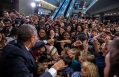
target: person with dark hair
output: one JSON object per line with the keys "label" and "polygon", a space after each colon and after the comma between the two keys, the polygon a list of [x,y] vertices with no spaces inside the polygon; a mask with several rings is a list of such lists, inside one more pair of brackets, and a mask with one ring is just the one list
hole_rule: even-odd
{"label": "person with dark hair", "polygon": [[41,28],[38,33],[39,39],[42,40],[47,40],[48,39],[47,36],[47,31],[43,28]]}
{"label": "person with dark hair", "polygon": [[[3,50],[0,60],[0,77],[32,77],[32,73],[31,75],[32,72],[35,77],[36,63],[31,50],[34,46],[39,46],[39,47],[43,45],[44,44],[45,44],[44,42],[40,41],[38,41],[38,37],[36,28],[34,26],[30,25],[22,25],[18,30],[18,39],[16,40],[11,41],[11,42],[4,47]],[[45,73],[41,76],[39,77],[55,77],[57,73],[58,70],[61,70],[65,68],[66,66],[63,60],[62,59],[59,61],[51,67],[48,71],[48,72]]]}
{"label": "person with dark hair", "polygon": [[81,61],[80,59],[81,63],[82,61],[83,56],[88,54],[89,53],[88,50],[89,46],[87,41],[87,37],[86,37],[85,33],[81,33],[83,32],[79,33],[76,37],[76,41],[73,43],[72,47],[74,47],[78,48],[78,49],[80,53],[80,57]]}
{"label": "person with dark hair", "polygon": [[37,48],[38,47],[35,47],[31,50],[33,50],[33,54],[36,60],[37,63],[38,61],[38,59],[43,56],[47,56],[47,47],[46,49],[45,45],[42,46]]}
{"label": "person with dark hair", "polygon": [[84,31],[84,27],[80,24],[77,24],[76,29],[78,35],[79,32],[83,32]]}
{"label": "person with dark hair", "polygon": [[36,73],[37,77],[43,75],[41,74],[45,73],[45,69],[42,63],[38,62],[37,64],[36,62]]}
{"label": "person with dark hair", "polygon": [[108,46],[108,51],[109,51],[107,55],[106,56],[105,60],[106,64],[106,66],[104,70],[104,77],[119,77],[119,71],[118,73],[119,69],[119,61],[118,63],[119,59],[119,39],[116,39],[112,41]]}
{"label": "person with dark hair", "polygon": [[10,37],[11,35],[11,31],[13,27],[12,26],[12,21],[9,19],[4,19],[4,21],[3,21],[5,26],[3,27],[2,31],[5,35],[6,37]]}
{"label": "person with dark hair", "polygon": [[63,47],[67,47],[71,48],[71,42],[72,44],[71,37],[71,36],[69,32],[64,32],[63,35],[63,39],[56,42],[57,45],[56,46],[57,50],[58,48],[58,53],[61,54],[61,51],[65,48]]}
{"label": "person with dark hair", "polygon": [[61,71],[65,73],[66,73],[68,77],[70,77],[73,72],[72,68],[70,67],[73,60],[73,58],[71,58],[71,57],[67,55],[64,55],[60,57],[64,62],[67,67],[63,70]]}
{"label": "person with dark hair", "polygon": [[11,32],[11,36],[9,37],[7,37],[7,43],[8,43],[13,40],[17,39],[18,35],[17,37],[18,33],[18,29],[14,27],[15,28],[12,28]]}
{"label": "person with dark hair", "polygon": [[46,57],[48,56],[41,56],[38,60],[38,62],[42,63],[46,72],[48,71],[48,67],[50,60]]}
{"label": "person with dark hair", "polygon": [[60,72],[58,72],[56,77],[68,77],[66,73]]}
{"label": "person with dark hair", "polygon": [[4,18],[9,18],[9,13],[6,11],[4,11],[3,14]]}
{"label": "person with dark hair", "polygon": [[39,23],[39,24],[36,28],[38,33],[40,30],[40,29],[45,28],[45,21],[44,20],[40,20]]}

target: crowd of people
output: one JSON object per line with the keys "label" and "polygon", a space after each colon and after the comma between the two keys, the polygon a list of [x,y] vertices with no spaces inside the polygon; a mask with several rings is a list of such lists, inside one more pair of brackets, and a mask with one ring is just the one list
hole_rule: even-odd
{"label": "crowd of people", "polygon": [[24,13],[12,12],[9,13],[6,11],[3,12],[3,17],[0,17],[0,77],[118,77],[119,75],[118,70],[119,72],[118,67],[119,45],[119,26],[116,22],[112,23],[110,21],[106,22],[102,22],[100,21],[96,18],[95,20],[83,18],[79,17],[80,18],[72,17],[66,18],[62,15],[54,20],[49,16],[36,14],[27,16],[26,17]]}

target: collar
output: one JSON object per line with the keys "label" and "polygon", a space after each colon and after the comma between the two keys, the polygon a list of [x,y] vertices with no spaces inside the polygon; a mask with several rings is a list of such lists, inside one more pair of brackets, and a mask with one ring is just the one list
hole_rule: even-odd
{"label": "collar", "polygon": [[25,46],[28,51],[30,50]]}

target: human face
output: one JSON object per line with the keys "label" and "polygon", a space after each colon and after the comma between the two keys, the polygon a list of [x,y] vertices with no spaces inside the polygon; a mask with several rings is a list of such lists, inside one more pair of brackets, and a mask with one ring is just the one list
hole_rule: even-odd
{"label": "human face", "polygon": [[77,32],[72,32],[71,35],[71,37],[75,37],[75,33]]}
{"label": "human face", "polygon": [[40,38],[44,38],[46,35],[46,33],[42,28],[39,32]]}
{"label": "human face", "polygon": [[60,34],[63,34],[65,31],[63,28],[60,28]]}
{"label": "human face", "polygon": [[100,50],[101,46],[101,45],[98,41],[97,46]]}
{"label": "human face", "polygon": [[92,37],[96,36],[97,34],[97,32],[93,31],[92,33]]}
{"label": "human face", "polygon": [[63,36],[65,40],[69,40],[70,38],[70,34],[66,32],[65,34],[64,32],[64,36]]}
{"label": "human face", "polygon": [[104,70],[104,77],[108,77],[108,73],[110,68],[110,51],[106,56],[105,60],[106,64],[106,66]]}
{"label": "human face", "polygon": [[7,18],[9,17],[9,14],[8,13],[4,13],[4,17]]}
{"label": "human face", "polygon": [[48,67],[48,62],[44,62],[42,63],[45,69],[45,71]]}
{"label": "human face", "polygon": [[62,49],[61,54],[62,56],[66,54],[64,49],[63,51]]}
{"label": "human face", "polygon": [[8,22],[4,22],[4,23],[7,29],[8,27],[8,30],[11,26],[11,25],[10,21],[6,21]]}
{"label": "human face", "polygon": [[41,53],[45,52],[45,49],[46,48],[42,47],[37,50],[39,54],[43,54]]}
{"label": "human face", "polygon": [[67,28],[68,33],[69,32],[71,31],[71,27],[69,25]]}
{"label": "human face", "polygon": [[55,35],[54,30],[50,30],[50,35],[54,35],[54,33]]}
{"label": "human face", "polygon": [[80,26],[78,26],[77,29],[77,31],[81,31],[82,30]]}
{"label": "human face", "polygon": [[107,28],[107,32],[110,32],[110,28]]}
{"label": "human face", "polygon": [[103,54],[104,53],[106,52],[106,44],[104,42],[101,46]]}

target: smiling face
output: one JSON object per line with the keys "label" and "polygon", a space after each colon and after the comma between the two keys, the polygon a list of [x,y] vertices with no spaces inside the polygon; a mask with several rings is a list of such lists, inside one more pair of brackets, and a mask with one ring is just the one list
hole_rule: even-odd
{"label": "smiling face", "polygon": [[50,30],[50,36],[55,34],[54,30]]}
{"label": "smiling face", "polygon": [[39,34],[40,38],[44,38],[46,35],[45,29],[44,31],[42,28],[39,32]]}
{"label": "smiling face", "polygon": [[8,29],[12,26],[10,21],[5,21],[7,22],[4,22],[6,28]]}
{"label": "smiling face", "polygon": [[45,51],[45,47],[40,47],[42,48],[37,49],[37,51],[39,54],[43,54]]}
{"label": "smiling face", "polygon": [[60,34],[63,34],[65,31],[63,28],[60,28]]}
{"label": "smiling face", "polygon": [[69,40],[70,38],[70,34],[67,32],[65,32],[63,36],[64,38],[64,40]]}

